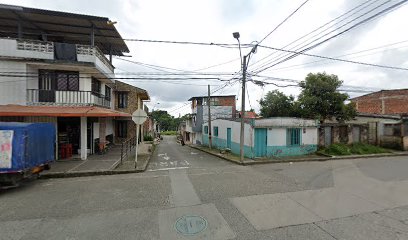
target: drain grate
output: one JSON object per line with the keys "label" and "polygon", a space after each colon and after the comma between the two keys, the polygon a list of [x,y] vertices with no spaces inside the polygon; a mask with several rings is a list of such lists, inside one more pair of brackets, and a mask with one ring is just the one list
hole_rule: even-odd
{"label": "drain grate", "polygon": [[185,235],[195,235],[201,232],[206,229],[208,224],[206,219],[204,217],[200,216],[182,216],[175,222],[175,226],[174,226],[178,233]]}

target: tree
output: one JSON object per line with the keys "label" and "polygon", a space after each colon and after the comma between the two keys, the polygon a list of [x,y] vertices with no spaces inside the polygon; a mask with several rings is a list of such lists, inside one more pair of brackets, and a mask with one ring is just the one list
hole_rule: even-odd
{"label": "tree", "polygon": [[274,91],[269,91],[264,98],[259,101],[261,107],[260,112],[262,117],[292,117],[296,116],[296,111],[294,111],[294,97],[292,96],[287,96],[281,92],[277,90],[272,90]]}
{"label": "tree", "polygon": [[345,104],[345,101],[349,98],[348,94],[342,93],[338,91],[343,82],[335,75],[331,75],[324,73],[309,73],[305,79],[299,84],[302,89],[302,91],[297,101],[298,111],[302,117],[318,119],[322,122],[327,119],[335,118],[340,121],[345,121],[351,119],[356,116],[356,111],[354,105],[350,104]]}

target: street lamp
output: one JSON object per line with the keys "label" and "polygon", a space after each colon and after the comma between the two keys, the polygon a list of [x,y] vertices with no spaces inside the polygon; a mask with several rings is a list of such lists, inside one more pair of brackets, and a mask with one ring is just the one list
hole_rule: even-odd
{"label": "street lamp", "polygon": [[238,41],[241,60],[242,72],[242,88],[241,115],[241,119],[240,124],[241,122],[240,129],[240,160],[243,164],[244,158],[244,127],[245,107],[245,92],[247,64],[247,58],[249,58],[251,53],[255,53],[256,48],[257,44],[253,47],[249,53],[242,58],[241,48],[240,39],[239,41],[240,36],[239,32],[235,32],[234,31],[233,36]]}

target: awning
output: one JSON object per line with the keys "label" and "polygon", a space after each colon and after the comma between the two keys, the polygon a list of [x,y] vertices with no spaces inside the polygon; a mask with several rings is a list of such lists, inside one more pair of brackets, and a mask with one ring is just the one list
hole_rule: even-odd
{"label": "awning", "polygon": [[33,106],[11,105],[0,105],[0,116],[37,116],[60,117],[131,117],[130,114],[100,107],[88,106]]}

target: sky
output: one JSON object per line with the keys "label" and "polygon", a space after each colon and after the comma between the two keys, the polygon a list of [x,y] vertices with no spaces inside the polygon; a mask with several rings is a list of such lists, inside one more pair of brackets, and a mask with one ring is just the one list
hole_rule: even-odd
{"label": "sky", "polygon": [[[106,17],[118,22],[115,26],[124,39],[137,39],[236,44],[237,40],[233,38],[232,32],[240,32],[240,44],[254,44],[262,39],[306,0],[188,0],[117,0],[113,1],[97,0],[69,0],[0,0],[0,3]],[[148,90],[152,101],[145,103],[152,110],[165,110],[176,117],[192,112],[188,101],[189,97],[206,95],[208,83],[214,95],[236,95],[238,109],[240,109],[241,93],[241,85],[239,81],[241,66],[239,49],[235,46],[227,47],[126,41],[130,50],[125,60],[115,58],[113,63],[117,74],[128,75],[132,73],[154,73],[167,74],[160,77],[197,78],[202,73],[201,77],[214,77],[207,74],[216,74],[217,79],[185,79],[161,81],[145,80],[127,80],[130,84]],[[287,94],[297,95],[300,91],[298,87],[282,87],[294,82],[272,81],[270,77],[282,79],[303,80],[308,73],[324,72],[337,75],[343,82],[345,90],[359,90],[359,92],[346,91],[352,97],[383,89],[407,88],[408,72],[403,70],[388,69],[316,58],[308,56],[299,56],[272,67],[270,66],[287,54],[258,46],[255,53],[251,54],[248,69],[249,79],[272,83],[260,86],[248,81],[246,96],[246,109],[254,109],[259,113],[259,100],[269,91],[277,89]],[[404,4],[400,7],[356,27],[306,52],[312,54],[380,65],[408,68],[408,33],[407,28],[408,4]],[[318,38],[322,40],[338,33],[356,23],[403,0],[309,0],[294,14],[259,45],[295,50]],[[336,18],[333,22],[291,45],[286,45]],[[241,53],[246,56],[252,48],[244,45]],[[161,66],[160,71],[151,68],[151,64]],[[357,8],[341,18],[340,16],[353,8]],[[146,67],[129,61],[150,65]],[[256,74],[263,77],[252,76],[260,70],[264,70]]]}

